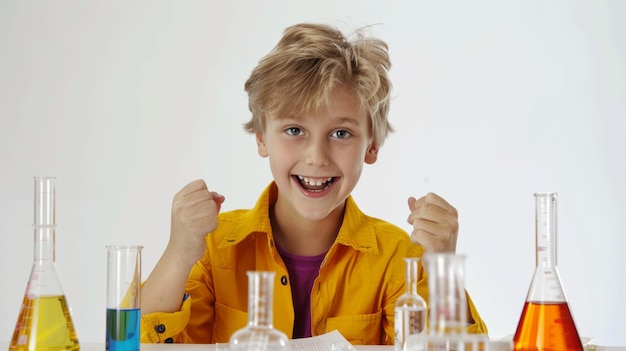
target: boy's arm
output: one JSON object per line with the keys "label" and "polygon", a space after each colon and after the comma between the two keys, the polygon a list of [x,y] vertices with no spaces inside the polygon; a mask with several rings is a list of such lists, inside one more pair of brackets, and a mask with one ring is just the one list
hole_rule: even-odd
{"label": "boy's arm", "polygon": [[[423,246],[425,252],[446,252],[455,253],[459,227],[458,220],[458,211],[444,199],[436,194],[430,193],[417,200],[413,196],[408,199],[409,208],[411,212],[408,218],[408,222],[413,225],[414,229],[410,236],[412,241]],[[469,333],[487,333],[487,328],[468,294],[467,293],[468,309],[467,320]]]}
{"label": "boy's arm", "polygon": [[141,322],[141,343],[199,343],[208,344],[214,342],[212,326],[214,313],[214,299],[210,287],[212,283],[208,265],[203,258],[194,265],[187,281],[185,292],[180,309],[172,313],[158,312],[142,315]]}
{"label": "boy's arm", "polygon": [[217,215],[224,200],[224,197],[214,192],[209,192],[203,180],[195,180],[188,184],[176,194],[173,201],[170,239],[166,249],[148,278],[144,283],[141,290],[141,315],[157,312],[172,312],[179,311],[182,303],[186,284],[192,267],[202,256],[206,249],[205,236],[217,228]]}

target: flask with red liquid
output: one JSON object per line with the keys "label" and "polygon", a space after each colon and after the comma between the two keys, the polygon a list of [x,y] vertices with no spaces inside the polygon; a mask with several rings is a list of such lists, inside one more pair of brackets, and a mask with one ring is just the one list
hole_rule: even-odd
{"label": "flask with red liquid", "polygon": [[583,351],[583,347],[569,307],[563,286],[558,272],[556,255],[557,223],[556,211],[557,207],[557,193],[535,193],[536,267],[514,338],[513,342],[515,351],[544,351],[548,350]]}

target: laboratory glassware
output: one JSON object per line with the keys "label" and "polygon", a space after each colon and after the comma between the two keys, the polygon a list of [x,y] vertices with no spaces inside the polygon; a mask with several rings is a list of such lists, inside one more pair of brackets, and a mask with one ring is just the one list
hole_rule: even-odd
{"label": "laboratory glassware", "polygon": [[468,306],[465,284],[465,255],[450,253],[425,253],[422,258],[428,279],[429,293],[429,323],[427,345],[429,351],[487,351],[489,347],[489,335],[467,333],[468,320],[467,316]]}
{"label": "laboratory glassware", "polygon": [[582,351],[583,347],[573,319],[557,267],[557,193],[535,193],[535,217],[536,267],[516,331],[513,342],[515,351],[546,350]]}
{"label": "laboratory glassware", "polygon": [[464,266],[465,256],[452,253],[425,253],[423,257],[425,267],[428,277],[430,311],[429,318],[429,334],[434,335],[441,335],[464,334],[466,330],[467,322],[467,301],[465,289]]}
{"label": "laboratory glassware", "polygon": [[79,350],[79,341],[72,321],[68,304],[55,269],[55,231],[56,227],[55,210],[55,177],[35,177],[34,206],[34,258],[32,268],[12,338],[9,347],[9,351],[60,351],[64,350],[69,351]]}
{"label": "laboratory glassware", "polygon": [[140,320],[141,274],[141,251],[143,247],[139,245],[108,245],[107,250],[107,267],[106,346],[106,351],[140,351]]}
{"label": "laboratory glassware", "polygon": [[273,327],[273,297],[275,272],[267,271],[248,271],[248,324],[234,333],[229,340],[229,351],[286,351],[290,350],[289,340],[286,334],[279,330]]}
{"label": "laboratory glassware", "polygon": [[417,289],[419,278],[419,258],[408,257],[404,258],[405,264],[405,280],[406,290],[404,294],[399,297],[395,304],[395,314],[394,318],[395,336],[394,345],[395,351],[419,351],[426,350],[427,345],[426,341],[427,331],[427,305],[424,299],[418,293]]}

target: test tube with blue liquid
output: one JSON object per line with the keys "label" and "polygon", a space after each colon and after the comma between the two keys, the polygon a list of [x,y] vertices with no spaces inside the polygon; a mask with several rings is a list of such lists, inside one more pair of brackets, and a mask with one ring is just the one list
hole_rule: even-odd
{"label": "test tube with blue liquid", "polygon": [[141,251],[143,247],[139,245],[112,245],[107,247],[107,289],[106,322],[106,351],[140,351],[140,321],[141,315],[140,311],[141,267]]}

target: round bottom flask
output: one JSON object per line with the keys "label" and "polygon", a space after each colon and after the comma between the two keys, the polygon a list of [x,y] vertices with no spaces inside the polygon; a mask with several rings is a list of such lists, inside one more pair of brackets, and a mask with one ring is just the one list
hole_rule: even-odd
{"label": "round bottom flask", "polygon": [[290,350],[288,337],[285,333],[273,327],[273,292],[275,272],[255,271],[247,272],[249,282],[248,285],[248,322],[247,326],[235,332],[231,337],[229,343],[229,351],[286,351]]}

